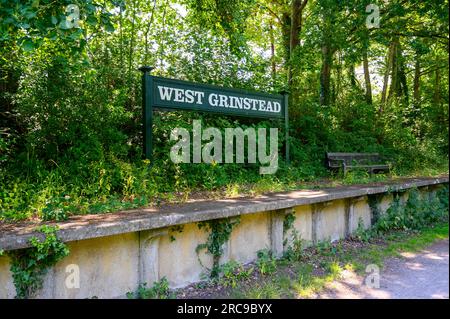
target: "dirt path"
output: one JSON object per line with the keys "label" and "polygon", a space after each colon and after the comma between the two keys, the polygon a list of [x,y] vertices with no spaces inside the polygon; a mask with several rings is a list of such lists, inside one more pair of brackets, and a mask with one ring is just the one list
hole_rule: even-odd
{"label": "dirt path", "polygon": [[353,298],[400,299],[421,298],[419,299],[440,298],[449,298],[449,240],[444,240],[438,242],[423,250],[417,253],[402,253],[403,258],[390,258],[385,261],[385,267],[380,272],[379,288],[371,288],[366,285],[367,279],[350,271],[344,271],[342,278],[328,285],[324,292],[320,293],[316,298],[345,298],[349,299]]}

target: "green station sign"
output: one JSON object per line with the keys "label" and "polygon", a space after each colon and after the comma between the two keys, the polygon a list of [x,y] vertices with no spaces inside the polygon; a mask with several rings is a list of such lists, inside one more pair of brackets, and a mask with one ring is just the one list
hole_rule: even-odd
{"label": "green station sign", "polygon": [[[153,109],[172,110],[183,110],[205,112],[209,112],[226,115],[235,116],[240,116],[254,118],[264,118],[283,119],[286,131],[286,141],[288,141],[288,111],[287,94],[270,94],[239,89],[229,88],[165,78],[154,76],[150,74],[152,68],[147,66],[139,68],[143,72],[142,79],[143,101],[144,152],[145,158],[152,159],[152,127],[153,123],[152,118]],[[289,162],[289,146],[286,142],[286,161]]]}
{"label": "green station sign", "polygon": [[153,76],[152,81],[152,107],[161,108],[191,110],[218,113],[229,115],[262,118],[284,118],[284,99],[282,95],[273,95],[236,89],[226,88],[177,80],[162,78]]}

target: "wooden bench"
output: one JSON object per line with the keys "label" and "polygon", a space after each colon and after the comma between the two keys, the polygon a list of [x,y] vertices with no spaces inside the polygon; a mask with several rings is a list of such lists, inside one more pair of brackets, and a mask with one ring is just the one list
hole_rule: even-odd
{"label": "wooden bench", "polygon": [[381,172],[389,172],[389,165],[383,162],[382,157],[377,153],[327,153],[327,165],[329,169],[343,169],[344,176],[349,170],[357,168],[368,170],[370,174]]}

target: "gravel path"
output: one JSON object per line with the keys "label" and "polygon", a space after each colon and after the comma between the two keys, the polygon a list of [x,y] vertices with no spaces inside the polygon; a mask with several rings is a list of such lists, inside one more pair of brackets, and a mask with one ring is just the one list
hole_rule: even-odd
{"label": "gravel path", "polygon": [[314,297],[327,299],[332,298],[342,298],[349,299],[353,298],[400,299],[428,299],[432,298],[449,299],[449,239],[440,241],[417,253],[402,253],[402,258],[390,258],[385,261],[385,267],[380,272],[379,288],[370,288],[366,283],[371,282],[368,277],[359,276],[350,271],[344,271],[342,278],[328,285],[327,290]]}

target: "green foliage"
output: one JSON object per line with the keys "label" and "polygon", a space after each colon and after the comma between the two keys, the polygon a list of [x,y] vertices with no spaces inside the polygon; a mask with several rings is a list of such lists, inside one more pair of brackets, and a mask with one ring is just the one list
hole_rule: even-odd
{"label": "green foliage", "polygon": [[193,19],[200,25],[210,25],[214,31],[219,34],[224,33],[229,37],[231,48],[236,51],[241,50],[245,43],[244,33],[245,29],[245,23],[251,13],[252,7],[256,4],[254,0],[232,0],[224,1],[200,0],[196,0],[187,2],[192,8]]}
{"label": "green foliage", "polygon": [[340,242],[336,243],[338,244],[333,244],[330,240],[322,240],[317,243],[316,248],[317,253],[321,255],[328,256],[335,256],[341,252],[342,250],[342,243]]}
{"label": "green foliage", "polygon": [[369,242],[372,237],[372,232],[368,231],[367,230],[364,225],[364,223],[361,217],[360,217],[358,221],[358,225],[356,230],[354,232],[351,237],[363,242]]}
{"label": "green foliage", "polygon": [[291,244],[285,248],[283,258],[288,261],[292,262],[293,261],[297,261],[301,260],[303,256],[303,252],[305,248],[305,240],[302,239],[299,233],[296,229],[293,229],[291,235]]}
{"label": "green foliage", "polygon": [[393,201],[384,214],[382,214],[378,206],[381,196],[369,196],[369,203],[372,210],[377,212],[378,216],[370,229],[365,230],[360,219],[357,229],[351,237],[363,242],[369,242],[374,238],[378,236],[388,236],[393,231],[411,231],[416,232],[431,226],[447,222],[449,214],[449,187],[446,185],[435,193],[424,195],[420,194],[418,190],[413,190],[408,193],[408,199],[404,203],[401,198],[401,193],[393,192],[394,196]]}
{"label": "green foliage", "polygon": [[52,201],[45,206],[42,211],[42,220],[47,221],[52,220],[57,221],[66,220],[68,217],[68,212],[73,211],[73,207],[67,204],[67,202],[61,203],[64,200],[69,199],[68,197],[65,197],[61,198],[57,198]]}
{"label": "green foliage", "polygon": [[271,251],[267,249],[262,249],[264,250],[259,250],[257,253],[257,257],[256,264],[259,271],[262,275],[266,275],[274,273],[276,270],[276,260],[273,256]]}
{"label": "green foliage", "polygon": [[137,292],[127,292],[127,298],[132,299],[172,299],[175,297],[174,293],[170,291],[169,283],[166,277],[163,277],[160,281],[154,282],[152,287],[148,288],[146,283],[144,283],[138,287]]}
{"label": "green foliage", "polygon": [[294,223],[296,219],[295,213],[293,212],[285,215],[283,222],[283,234],[285,234],[290,230],[293,228]]}
{"label": "green foliage", "polygon": [[375,230],[381,232],[385,232],[389,230],[419,230],[424,227],[448,220],[448,186],[439,191],[436,195],[431,198],[420,198],[419,192],[417,190],[409,191],[407,203],[402,203],[401,198],[397,195],[394,199],[391,205],[387,210],[385,215],[382,216],[374,226]]}
{"label": "green foliage", "polygon": [[44,234],[45,239],[41,240],[35,237],[30,239],[31,248],[9,251],[7,253],[11,263],[11,269],[14,284],[16,289],[16,298],[31,298],[35,292],[42,287],[43,278],[49,268],[56,264],[60,260],[69,254],[67,246],[56,237],[57,227],[41,226],[36,230]]}
{"label": "green foliage", "polygon": [[[394,175],[421,174],[428,168],[434,168],[433,173],[448,172],[448,48],[444,40],[448,37],[448,3],[433,0],[425,6],[417,1],[379,3],[385,27],[366,31],[365,1],[309,1],[304,8],[300,37],[305,40],[292,51],[290,47],[291,6],[280,2],[247,0],[219,1],[208,0],[132,1],[60,0],[20,1],[0,0],[0,165],[0,220],[13,221],[37,218],[43,220],[63,220],[72,215],[108,212],[158,203],[162,200],[184,200],[191,193],[199,191],[218,191],[235,186],[237,195],[245,190],[250,194],[279,190],[308,181],[335,177],[324,165],[326,151],[377,152],[388,158]],[[155,65],[154,75],[239,88],[277,93],[289,86],[291,166],[287,167],[280,156],[280,168],[274,176],[260,176],[256,165],[222,164],[173,164],[169,157],[171,130],[176,127],[190,127],[193,119],[201,119],[203,125],[223,129],[227,127],[279,127],[283,137],[282,125],[277,121],[260,121],[187,112],[154,112],[154,162],[151,168],[142,159],[141,83],[138,68],[142,64]],[[371,76],[377,78],[393,72],[385,69],[392,36],[385,33],[386,29],[398,30],[401,60],[412,62],[398,67],[405,75],[400,96],[388,88],[389,103],[382,103],[381,84],[372,83],[373,102],[367,102],[363,80],[353,76],[353,71],[362,65],[364,54],[368,55]],[[327,60],[330,64],[330,97],[328,105],[321,105],[323,65]],[[67,29],[63,22],[69,14],[66,9],[72,3],[80,8],[80,27]],[[343,179],[347,184],[375,181],[364,172],[352,172]],[[420,65],[419,98],[413,96],[415,62]],[[320,49],[329,44],[331,55],[326,60]],[[179,199],[173,193],[185,194]]]}
{"label": "green foliage", "polygon": [[290,231],[295,231],[295,229],[293,228],[295,220],[296,219],[295,212],[290,212],[292,213],[289,213],[284,216],[283,225],[283,246],[286,247],[288,242],[288,238],[286,238],[287,233]]}
{"label": "green foliage", "polygon": [[229,240],[232,230],[236,226],[240,223],[240,217],[237,218],[227,219],[220,219],[210,220],[203,222],[198,223],[199,229],[205,229],[209,233],[208,236],[207,242],[203,244],[199,244],[196,248],[196,252],[198,255],[200,251],[206,249],[208,253],[213,256],[213,268],[211,269],[210,278],[217,278],[220,273],[220,269],[219,260],[223,253],[223,245]]}
{"label": "green foliage", "polygon": [[219,271],[221,275],[219,282],[222,286],[235,288],[240,281],[248,279],[255,269],[251,267],[245,269],[243,265],[233,260],[228,262],[221,265]]}
{"label": "green foliage", "polygon": [[69,5],[77,5],[80,13],[79,19],[86,19],[88,23],[92,21],[100,21],[107,31],[113,31],[114,29],[111,24],[110,19],[111,15],[99,1],[91,0],[84,1],[74,0],[55,1],[45,0],[38,1],[32,0],[22,1],[21,2],[2,0],[0,3],[0,43],[7,43],[13,40],[17,41],[23,51],[29,52],[44,44],[46,40],[57,40],[61,41],[67,45],[75,45],[82,48],[87,43],[83,38],[83,30],[79,27],[70,27],[66,22],[71,22],[70,15],[73,11],[68,8]]}

